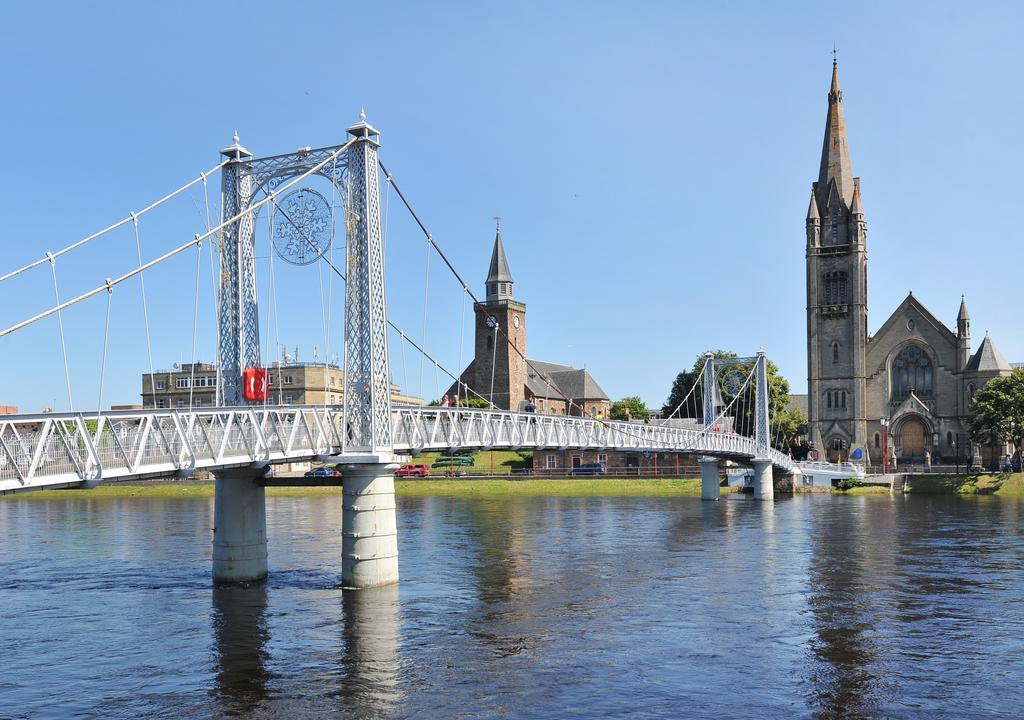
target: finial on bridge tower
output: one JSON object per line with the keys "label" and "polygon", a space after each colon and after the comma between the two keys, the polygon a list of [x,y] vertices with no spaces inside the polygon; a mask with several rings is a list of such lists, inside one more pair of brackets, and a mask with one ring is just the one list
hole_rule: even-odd
{"label": "finial on bridge tower", "polygon": [[347,132],[351,135],[357,138],[365,138],[370,139],[379,144],[379,138],[380,132],[368,123],[364,109],[362,107],[359,114],[359,121],[351,127],[347,128]]}
{"label": "finial on bridge tower", "polygon": [[231,145],[221,150],[221,154],[233,160],[240,160],[244,157],[252,157],[252,153],[241,145],[238,133],[236,129],[233,133],[232,141]]}
{"label": "finial on bridge tower", "polygon": [[359,114],[359,118],[361,122],[366,122],[366,117],[364,108],[361,107],[360,113]]}

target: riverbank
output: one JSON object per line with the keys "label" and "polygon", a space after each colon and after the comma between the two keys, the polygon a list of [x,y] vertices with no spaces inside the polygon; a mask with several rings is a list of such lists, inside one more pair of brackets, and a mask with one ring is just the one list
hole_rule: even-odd
{"label": "riverbank", "polygon": [[[395,481],[397,496],[422,497],[504,497],[561,496],[565,497],[700,496],[700,483],[699,479],[647,478],[589,478],[539,478],[523,480],[509,480],[497,478],[473,479],[403,480]],[[61,499],[79,497],[91,499],[118,498],[212,498],[214,494],[214,482],[154,482],[144,483],[118,483],[102,484],[91,490],[55,490],[0,496],[0,501],[12,499]],[[300,497],[340,495],[340,487],[271,487],[266,489],[267,497]]]}
{"label": "riverbank", "polygon": [[907,492],[913,494],[999,495],[1024,497],[1024,473],[999,473],[993,474],[959,475],[913,475],[908,477]]}

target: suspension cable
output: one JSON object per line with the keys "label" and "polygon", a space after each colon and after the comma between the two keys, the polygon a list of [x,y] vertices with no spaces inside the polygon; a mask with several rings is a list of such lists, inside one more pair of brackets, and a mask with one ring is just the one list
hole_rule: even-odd
{"label": "suspension cable", "polygon": [[[207,176],[223,167],[231,159],[227,158],[210,170],[158,200],[154,202],[137,212],[130,213],[129,216],[52,254],[54,258],[58,257],[134,220],[167,201],[201,181],[205,184]],[[47,256],[23,266],[0,277],[0,283],[50,260],[48,252]]]}
{"label": "suspension cable", "polygon": [[[460,284],[464,287],[474,301],[474,311],[486,317],[486,311],[480,301],[434,239],[401,190],[384,164],[378,158],[378,164],[406,208],[425,236],[429,245],[436,251]],[[585,408],[576,403],[565,393],[544,373],[539,370],[512,341],[503,328],[498,327],[498,331],[509,345],[531,370],[551,385],[559,394],[568,399],[569,407],[576,406],[580,411],[580,417],[584,416]]]}
{"label": "suspension cable", "polygon": [[271,202],[279,195],[290,189],[308,177],[318,172],[355,142],[355,137],[344,145],[339,147],[326,158],[275,190],[267,193],[266,197],[242,210],[203,235],[198,235],[188,242],[143,265],[132,270],[125,274],[75,298],[1,331],[0,338],[57,312],[94,296],[108,287],[113,287],[201,242],[216,233],[236,222],[242,218],[255,212],[265,205]]}
{"label": "suspension cable", "polygon": [[[388,318],[387,323],[394,330],[409,344],[453,380],[457,383],[462,381],[429,353],[415,342],[398,326]],[[296,230],[303,239],[315,249],[315,244],[307,237],[305,233],[277,203],[276,200],[272,200],[274,206],[281,214]],[[347,277],[336,265],[333,261],[320,252],[319,256],[343,282],[347,282]],[[466,385],[467,393],[471,392],[484,402],[489,402],[481,394]]]}

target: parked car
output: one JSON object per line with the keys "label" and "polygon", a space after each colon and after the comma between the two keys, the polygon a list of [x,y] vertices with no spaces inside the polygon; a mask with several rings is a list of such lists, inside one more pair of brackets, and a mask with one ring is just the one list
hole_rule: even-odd
{"label": "parked car", "polygon": [[572,469],[571,474],[574,475],[605,475],[605,468],[603,464],[599,463],[586,463]]}
{"label": "parked car", "polygon": [[404,464],[395,471],[395,477],[427,477],[430,473],[430,467],[425,464]]}
{"label": "parked car", "polygon": [[304,473],[304,477],[312,478],[323,477],[340,477],[341,473],[336,468],[328,467],[320,467],[308,471]]}

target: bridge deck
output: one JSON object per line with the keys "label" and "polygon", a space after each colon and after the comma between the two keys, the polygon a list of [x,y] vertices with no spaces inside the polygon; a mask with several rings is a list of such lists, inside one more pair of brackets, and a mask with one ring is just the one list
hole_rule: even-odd
{"label": "bridge deck", "polygon": [[[304,461],[346,454],[344,417],[341,406],[254,406],[184,410],[162,409],[85,414],[80,413],[0,416],[0,493],[67,486],[90,487],[105,479],[131,480],[172,475],[186,475],[198,469],[214,470],[234,467]],[[575,449],[685,452],[744,461],[767,456],[782,472],[792,472],[796,466],[789,457],[773,449],[758,448],[754,440],[737,434],[577,417],[488,410],[398,406],[392,409],[394,448],[397,453],[491,449]]]}

